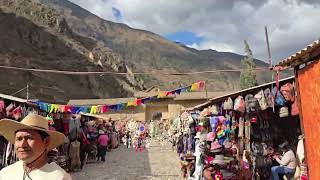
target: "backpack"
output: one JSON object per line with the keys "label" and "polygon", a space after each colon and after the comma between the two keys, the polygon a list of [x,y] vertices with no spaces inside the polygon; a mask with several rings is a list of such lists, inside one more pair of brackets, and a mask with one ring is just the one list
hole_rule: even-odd
{"label": "backpack", "polygon": [[286,101],[282,94],[278,89],[277,87],[274,87],[272,91],[272,93],[274,97],[274,101],[276,105],[283,106],[286,104]]}

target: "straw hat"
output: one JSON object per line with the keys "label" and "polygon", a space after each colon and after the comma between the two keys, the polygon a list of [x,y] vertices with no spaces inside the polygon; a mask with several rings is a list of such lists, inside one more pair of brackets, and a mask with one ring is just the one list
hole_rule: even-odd
{"label": "straw hat", "polygon": [[65,137],[65,135],[59,132],[49,130],[48,123],[48,122],[45,117],[43,117],[39,115],[33,114],[29,114],[20,122],[15,121],[10,119],[2,119],[0,122],[0,134],[4,136],[10,143],[14,144],[15,142],[15,133],[16,131],[25,129],[38,130],[45,132],[50,136],[50,143],[48,146],[47,150],[49,151],[60,145],[64,143]]}

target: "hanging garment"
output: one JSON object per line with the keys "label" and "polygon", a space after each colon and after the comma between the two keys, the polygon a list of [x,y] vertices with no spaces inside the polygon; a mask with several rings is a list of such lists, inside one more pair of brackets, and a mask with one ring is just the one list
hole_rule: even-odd
{"label": "hanging garment", "polygon": [[244,113],[245,111],[246,105],[243,97],[242,96],[238,96],[235,100],[234,105],[234,110],[236,111],[240,111],[238,112]]}
{"label": "hanging garment", "polygon": [[273,108],[274,104],[274,98],[269,88],[268,88],[264,90],[264,94],[267,102],[268,107],[269,107]]}
{"label": "hanging garment", "polygon": [[22,117],[22,110],[21,106],[19,106],[13,110],[12,113],[13,113],[12,117],[16,120],[17,120]]}
{"label": "hanging garment", "polygon": [[245,118],[241,117],[239,119],[239,126],[238,137],[241,138],[243,137],[244,125],[244,119]]}
{"label": "hanging garment", "polygon": [[80,120],[76,119],[72,119],[70,120],[69,121],[69,139],[72,140],[76,140],[79,136],[80,131],[81,133],[80,124]]}
{"label": "hanging garment", "polygon": [[188,142],[188,151],[192,151],[192,145],[193,139],[191,135],[189,135],[188,140],[187,144]]}
{"label": "hanging garment", "polygon": [[0,100],[0,112],[2,112],[5,107],[5,104],[3,100]]}
{"label": "hanging garment", "polygon": [[266,110],[268,106],[267,101],[265,97],[265,95],[262,89],[261,92],[260,90],[257,94],[256,93],[254,97],[258,100],[258,104],[259,104],[261,110]]}
{"label": "hanging garment", "polygon": [[302,137],[298,142],[297,146],[297,150],[296,152],[299,165],[300,164],[302,164],[302,161],[303,163],[305,157],[304,150],[304,140]]}
{"label": "hanging garment", "polygon": [[250,120],[246,122],[245,123],[245,147],[246,151],[251,152],[250,143],[250,131],[251,127]]}
{"label": "hanging garment", "polygon": [[81,167],[80,156],[80,142],[76,140],[76,141],[71,142],[70,145],[69,152],[69,156],[71,160],[70,166],[71,170],[73,170],[77,168],[79,169]]}
{"label": "hanging garment", "polygon": [[188,140],[187,136],[184,135],[183,138],[183,152],[186,153],[188,149]]}
{"label": "hanging garment", "polygon": [[201,171],[202,173],[202,167],[203,165],[201,161],[200,143],[199,140],[196,140],[195,145],[195,151],[194,155],[196,156],[195,169],[194,174],[195,180],[200,180],[200,179],[202,176]]}
{"label": "hanging garment", "polygon": [[299,113],[298,100],[296,96],[295,99],[293,103],[291,105],[291,115],[294,116],[299,115]]}
{"label": "hanging garment", "polygon": [[6,114],[8,118],[9,116],[9,119],[12,115],[12,111],[14,107],[15,106],[11,103],[10,105],[5,108],[6,110]]}

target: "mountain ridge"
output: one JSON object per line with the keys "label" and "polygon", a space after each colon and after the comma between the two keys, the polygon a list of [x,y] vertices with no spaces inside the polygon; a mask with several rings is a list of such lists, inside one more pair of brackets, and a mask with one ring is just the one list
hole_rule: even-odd
{"label": "mountain ridge", "polygon": [[[0,31],[6,32],[8,25],[12,26],[12,34],[0,36],[0,40],[5,39],[0,44],[3,48],[0,52],[0,64],[15,65],[36,68],[75,71],[101,71],[126,72],[128,76],[112,76],[108,75],[100,76],[78,76],[44,75],[40,73],[29,73],[2,71],[0,75],[6,73],[21,76],[18,83],[23,84],[29,79],[35,90],[31,96],[49,101],[51,95],[55,101],[65,101],[69,99],[106,98],[126,97],[131,96],[137,91],[142,91],[149,87],[155,86],[165,90],[188,85],[199,80],[206,80],[208,91],[239,90],[239,80],[240,72],[201,74],[189,76],[175,76],[153,75],[160,72],[172,72],[170,73],[204,71],[226,69],[241,69],[241,60],[243,56],[228,52],[219,52],[215,50],[198,50],[168,40],[152,32],[132,28],[127,25],[113,22],[102,19],[77,5],[65,0],[4,0],[0,2],[1,17],[6,18],[11,12],[10,21],[0,21]],[[0,88],[4,92],[8,93],[17,91],[23,85],[15,86],[9,85],[13,79],[0,78],[1,82],[6,82]],[[271,73],[257,73],[259,83],[271,81]],[[23,27],[13,23],[22,18],[22,22],[35,25]],[[36,89],[37,86],[52,86],[57,91]],[[258,67],[267,68],[267,64],[259,60],[255,60]],[[150,75],[135,75],[131,72],[150,72]],[[30,64],[26,62],[25,57],[29,58]],[[63,82],[53,81],[53,77]],[[20,48],[19,44],[27,44]],[[73,89],[82,89],[77,91]]]}

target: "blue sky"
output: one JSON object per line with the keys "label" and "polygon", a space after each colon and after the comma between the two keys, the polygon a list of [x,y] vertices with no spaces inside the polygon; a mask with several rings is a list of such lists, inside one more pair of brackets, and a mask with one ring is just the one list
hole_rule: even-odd
{"label": "blue sky", "polygon": [[115,18],[117,22],[121,22],[122,20],[122,15],[120,10],[114,7],[112,7],[112,11],[113,15]]}
{"label": "blue sky", "polygon": [[202,0],[198,2],[182,0],[156,0],[152,1],[144,0],[70,0],[70,1],[107,20],[126,24],[133,28],[146,30],[160,35],[172,41],[178,41],[188,46],[200,50],[209,49],[232,52],[239,54],[244,54],[244,46],[243,41],[247,40],[253,52],[255,59],[268,60],[266,46],[264,28],[267,24],[268,27],[271,50],[274,61],[278,61],[288,57],[305,47],[320,37],[320,27],[317,22],[320,22],[320,0]]}
{"label": "blue sky", "polygon": [[179,42],[186,45],[190,45],[190,46],[194,44],[199,44],[204,40],[203,38],[196,35],[195,33],[186,31],[180,31],[176,32],[165,35],[165,39],[166,37],[167,39],[175,42]]}

